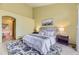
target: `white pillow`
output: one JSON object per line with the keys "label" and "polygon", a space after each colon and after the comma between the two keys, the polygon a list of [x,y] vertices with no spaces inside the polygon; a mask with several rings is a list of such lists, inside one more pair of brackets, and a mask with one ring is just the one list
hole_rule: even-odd
{"label": "white pillow", "polygon": [[55,31],[45,30],[41,31],[38,33],[43,36],[51,37],[55,36]]}
{"label": "white pillow", "polygon": [[45,35],[50,37],[51,35],[53,37],[55,33],[55,31],[49,31],[47,30],[43,33],[45,33]]}
{"label": "white pillow", "polygon": [[42,36],[46,34],[45,33],[44,31],[40,31],[39,34],[40,35]]}

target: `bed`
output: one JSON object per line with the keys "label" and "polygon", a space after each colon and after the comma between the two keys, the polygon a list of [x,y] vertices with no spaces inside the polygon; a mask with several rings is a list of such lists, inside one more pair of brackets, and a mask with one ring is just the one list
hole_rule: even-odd
{"label": "bed", "polygon": [[[61,49],[55,46],[56,40],[55,39],[56,38],[56,31],[55,28],[52,29],[52,28],[49,28],[47,27],[47,28],[45,27],[45,28],[41,28],[40,31],[38,34],[29,34],[29,35],[26,35],[21,39],[21,41],[15,41],[15,43],[10,43],[7,45],[7,48],[9,52],[9,54],[23,54],[23,55],[28,55],[29,54],[29,55],[35,55],[35,54],[39,54],[40,53],[40,55],[49,55],[49,54],[60,54],[59,50]],[[20,42],[22,42],[21,44]],[[53,53],[55,51],[55,53]],[[29,48],[29,47],[31,47]],[[31,53],[33,53],[31,54]],[[55,47],[54,46],[55,46]]]}
{"label": "bed", "polygon": [[50,47],[56,43],[55,37],[56,39],[55,32],[55,31],[51,29],[53,28],[41,28],[40,32],[38,33],[40,34],[33,34],[27,35],[23,37],[23,42],[30,46],[31,47],[37,50],[42,54],[48,54],[46,53],[50,51]]}

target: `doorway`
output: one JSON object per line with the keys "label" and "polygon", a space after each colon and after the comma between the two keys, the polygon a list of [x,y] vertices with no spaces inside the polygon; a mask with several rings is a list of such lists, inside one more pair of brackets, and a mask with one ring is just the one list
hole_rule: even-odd
{"label": "doorway", "polygon": [[14,17],[8,16],[2,16],[2,41],[4,42],[5,41],[12,40],[16,39],[16,19]]}

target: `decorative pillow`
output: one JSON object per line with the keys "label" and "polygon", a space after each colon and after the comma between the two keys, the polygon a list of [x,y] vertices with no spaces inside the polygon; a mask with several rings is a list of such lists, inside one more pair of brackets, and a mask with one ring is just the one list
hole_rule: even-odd
{"label": "decorative pillow", "polygon": [[50,27],[46,28],[48,27],[44,28],[46,27],[42,28],[41,29],[39,33],[40,35],[47,36],[55,36],[56,34],[56,30],[52,28],[48,28]]}
{"label": "decorative pillow", "polygon": [[49,36],[50,37],[55,35],[55,31],[51,31],[47,30],[45,32],[44,30],[44,35],[47,36]]}
{"label": "decorative pillow", "polygon": [[40,30],[39,35],[44,36],[45,34],[45,32],[44,31],[41,31]]}
{"label": "decorative pillow", "polygon": [[54,30],[50,30],[46,29],[48,30],[43,30],[39,32],[40,35],[45,36],[55,36],[55,31]]}

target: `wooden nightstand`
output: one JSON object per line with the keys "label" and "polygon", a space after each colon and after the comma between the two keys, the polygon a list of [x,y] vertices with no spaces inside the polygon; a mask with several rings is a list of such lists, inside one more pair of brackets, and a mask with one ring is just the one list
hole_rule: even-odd
{"label": "wooden nightstand", "polygon": [[69,36],[59,35],[57,35],[56,38],[57,42],[63,44],[68,45],[69,43],[68,44],[69,40]]}

